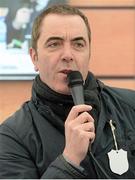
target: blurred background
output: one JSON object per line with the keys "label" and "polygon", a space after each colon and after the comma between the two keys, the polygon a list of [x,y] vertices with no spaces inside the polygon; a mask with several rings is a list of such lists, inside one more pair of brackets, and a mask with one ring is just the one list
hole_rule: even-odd
{"label": "blurred background", "polygon": [[30,59],[28,52],[30,45],[32,21],[42,9],[57,3],[67,3],[77,7],[87,15],[91,26],[92,33],[91,56],[91,60],[89,69],[102,81],[106,84],[112,86],[131,89],[135,90],[135,0],[0,0],[0,122],[4,121],[9,116],[19,108],[23,103],[25,101],[29,100],[31,96],[31,88],[33,80],[36,74]]}

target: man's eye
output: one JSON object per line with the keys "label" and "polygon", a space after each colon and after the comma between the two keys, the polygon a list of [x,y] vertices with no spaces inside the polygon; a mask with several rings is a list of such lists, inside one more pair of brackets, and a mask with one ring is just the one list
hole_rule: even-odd
{"label": "man's eye", "polygon": [[74,43],[74,47],[77,48],[83,48],[84,47],[84,43],[79,42],[75,42],[77,43]]}
{"label": "man's eye", "polygon": [[49,42],[48,47],[56,48],[54,47],[59,47],[60,46],[60,42],[52,42],[54,43],[50,43]]}

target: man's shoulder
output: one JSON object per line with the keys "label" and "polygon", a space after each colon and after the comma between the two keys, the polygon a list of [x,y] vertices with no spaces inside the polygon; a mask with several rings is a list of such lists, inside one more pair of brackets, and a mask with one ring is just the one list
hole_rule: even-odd
{"label": "man's shoulder", "polygon": [[28,106],[28,102],[27,102],[23,104],[14,114],[9,117],[1,124],[1,128],[4,127],[6,127],[12,131],[17,134],[19,134],[19,136],[23,138],[26,134],[30,128],[32,123],[32,120],[29,107]]}
{"label": "man's shoulder", "polygon": [[130,89],[120,88],[115,87],[105,86],[105,89],[112,93],[112,95],[113,95],[118,98],[122,100],[124,102],[130,105],[135,109],[135,91]]}

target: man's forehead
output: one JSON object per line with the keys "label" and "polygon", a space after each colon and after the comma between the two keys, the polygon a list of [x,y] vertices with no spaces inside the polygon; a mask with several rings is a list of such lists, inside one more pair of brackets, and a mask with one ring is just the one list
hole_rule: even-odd
{"label": "man's forehead", "polygon": [[85,39],[85,41],[89,41],[88,33],[86,25],[83,20],[79,15],[64,15],[54,14],[50,14],[46,16],[42,22],[42,24],[40,30],[40,36],[41,40],[43,38],[44,41],[46,41],[51,37],[59,37],[61,38],[70,40],[75,38],[82,37],[82,39]]}
{"label": "man's forehead", "polygon": [[81,36],[82,36],[81,33],[87,33],[87,28],[83,20],[80,16],[76,15],[77,16],[73,15],[62,15],[64,16],[60,15],[54,14],[50,14],[46,16],[42,22],[41,29],[41,31],[45,33],[46,35],[46,33],[50,33],[56,35],[58,35],[63,34],[67,32],[67,33],[69,32],[76,33]]}
{"label": "man's forehead", "polygon": [[84,20],[78,15],[72,15],[68,14],[70,15],[55,14],[49,14],[45,17],[44,18],[42,22],[42,23],[45,27],[46,25],[49,26],[55,26],[56,29],[58,26],[58,24],[63,24],[68,26],[69,23],[71,23],[75,24],[79,26],[80,24],[80,26],[84,26],[86,27]]}

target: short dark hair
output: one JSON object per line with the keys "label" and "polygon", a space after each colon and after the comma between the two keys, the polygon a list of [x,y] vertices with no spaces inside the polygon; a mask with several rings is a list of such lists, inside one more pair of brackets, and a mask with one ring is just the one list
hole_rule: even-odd
{"label": "short dark hair", "polygon": [[88,20],[88,18],[77,8],[66,4],[64,5],[56,5],[52,6],[47,9],[43,10],[36,18],[34,21],[32,31],[32,35],[31,44],[34,49],[38,48],[37,47],[37,41],[40,35],[40,30],[42,22],[44,18],[45,17],[49,14],[53,14],[68,15],[77,15],[81,17],[85,23],[87,28],[89,41],[90,43],[91,37],[91,33],[90,26]]}

